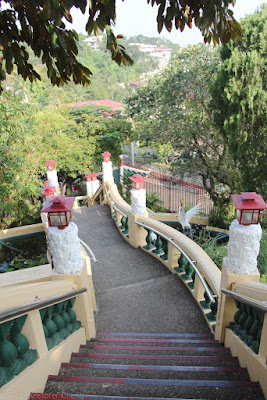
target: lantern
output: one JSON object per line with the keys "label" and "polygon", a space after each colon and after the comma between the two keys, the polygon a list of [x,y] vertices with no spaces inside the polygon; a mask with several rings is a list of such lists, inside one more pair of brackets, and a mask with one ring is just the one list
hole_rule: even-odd
{"label": "lantern", "polygon": [[55,161],[51,160],[49,160],[46,162],[45,163],[48,169],[48,171],[52,171],[55,170]]}
{"label": "lantern", "polygon": [[108,152],[106,151],[103,153],[101,153],[103,157],[104,161],[105,162],[109,162],[110,160],[110,156],[112,155]]}
{"label": "lantern", "polygon": [[76,197],[57,196],[59,197],[54,197],[50,200],[49,204],[42,208],[41,212],[48,212],[48,220],[49,226],[54,227],[58,227],[59,229],[63,229],[67,227],[70,222],[72,217],[71,212],[72,207]]}
{"label": "lantern", "polygon": [[239,195],[233,195],[231,196],[236,208],[236,214],[239,224],[245,225],[258,224],[260,216],[261,211],[267,208],[267,204],[264,201],[262,197],[258,194],[254,192],[243,192]]}
{"label": "lantern", "polygon": [[42,194],[45,198],[45,202],[46,201],[50,199],[54,196],[55,196],[56,192],[56,188],[46,185],[45,186],[45,187],[40,189],[41,192],[41,196]]}
{"label": "lantern", "polygon": [[92,180],[92,174],[86,174],[85,177],[86,177],[86,181],[89,182]]}
{"label": "lantern", "polygon": [[132,188],[137,189],[135,190],[144,189],[144,182],[146,178],[143,176],[139,174],[136,174],[131,177],[128,178],[131,180],[132,180]]}
{"label": "lantern", "polygon": [[91,174],[92,181],[96,181],[98,177],[98,174],[94,172],[94,173]]}

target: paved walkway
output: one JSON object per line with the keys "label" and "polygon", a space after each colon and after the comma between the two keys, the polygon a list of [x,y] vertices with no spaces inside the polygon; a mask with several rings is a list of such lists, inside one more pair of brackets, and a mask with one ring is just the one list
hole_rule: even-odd
{"label": "paved walkway", "polygon": [[120,332],[165,333],[192,333],[196,332],[209,333],[209,329],[197,304],[183,283],[156,259],[140,249],[135,249],[124,240],[111,217],[110,208],[106,205],[98,205],[73,211],[73,221],[78,225],[80,238],[89,246],[96,255],[97,263],[92,263],[92,270],[97,302],[96,325],[98,331]]}

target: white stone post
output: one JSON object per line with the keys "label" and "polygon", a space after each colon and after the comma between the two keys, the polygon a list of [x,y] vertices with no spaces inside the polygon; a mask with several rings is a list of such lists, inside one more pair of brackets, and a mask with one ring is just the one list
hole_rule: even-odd
{"label": "white stone post", "polygon": [[146,190],[142,188],[138,190],[137,190],[133,188],[131,190],[131,212],[134,214],[144,214],[146,211]]}
{"label": "white stone post", "polygon": [[91,197],[92,195],[92,181],[86,181],[87,196]]}
{"label": "white stone post", "polygon": [[80,251],[80,241],[78,235],[78,228],[76,224],[71,221],[68,226],[64,229],[60,229],[56,227],[48,227],[48,234],[50,245],[50,249],[53,256],[54,271],[59,274],[72,274],[78,272],[82,267],[82,257]]}
{"label": "white stone post", "polygon": [[103,181],[106,182],[114,182],[113,176],[112,163],[111,161],[103,161],[102,163],[103,177]]}
{"label": "white stone post", "polygon": [[120,155],[121,162],[120,167],[120,184],[123,185],[123,181],[124,169],[123,159],[123,155]]}
{"label": "white stone post", "polygon": [[96,192],[100,186],[100,183],[98,179],[96,180],[91,181],[91,196],[93,196]]}
{"label": "white stone post", "polygon": [[227,256],[225,259],[225,265],[227,269],[239,275],[247,275],[252,274],[257,271],[257,258],[259,253],[260,247],[260,242],[262,234],[262,230],[260,224],[243,225],[239,223],[236,218],[231,224],[229,230],[229,241],[227,249]]}

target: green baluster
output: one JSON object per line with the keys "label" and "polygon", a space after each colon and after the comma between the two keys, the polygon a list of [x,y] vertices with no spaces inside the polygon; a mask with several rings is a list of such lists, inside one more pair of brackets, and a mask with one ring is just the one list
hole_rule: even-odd
{"label": "green baluster", "polygon": [[196,273],[195,270],[192,272],[191,279],[192,277],[192,281],[187,284],[190,289],[192,290],[194,289],[194,285]]}
{"label": "green baluster", "polygon": [[243,325],[242,329],[240,333],[240,337],[246,344],[250,336],[250,334],[249,334],[251,326],[253,322],[252,311],[252,307],[251,307],[248,305],[245,306],[247,313],[247,317]]}
{"label": "green baluster", "polygon": [[153,249],[156,247],[151,243],[153,242],[152,235],[151,236],[152,231],[148,229],[146,229],[148,233],[146,237],[146,241],[147,245],[143,247],[144,249],[149,250]]}
{"label": "green baluster", "polygon": [[185,266],[188,261],[187,260],[185,256],[181,253],[181,254],[178,260],[178,264],[179,266],[174,268],[174,269],[177,273],[181,273],[185,271]]}
{"label": "green baluster", "polygon": [[27,316],[28,315],[25,315],[15,320],[10,332],[10,339],[17,349],[18,357],[22,363],[22,364],[24,368],[28,366],[33,364],[36,361],[37,357],[37,352],[38,351],[29,349],[29,343],[27,339],[21,332],[22,329],[25,323]]}
{"label": "green baluster", "polygon": [[124,216],[122,216],[121,221],[121,226],[119,228],[122,230],[126,229],[125,228],[125,226],[124,226],[126,222],[126,217]]}
{"label": "green baluster", "polygon": [[160,235],[157,235],[157,240],[156,238],[155,245],[156,249],[152,250],[153,253],[157,255],[161,254],[163,253],[162,244],[161,238]]}
{"label": "green baluster", "polygon": [[14,323],[14,320],[3,323],[0,326],[0,363],[2,367],[4,367],[7,377],[7,381],[13,378],[14,376],[19,374],[23,368],[22,363],[18,360],[17,356],[18,356],[17,350],[15,346],[11,341],[6,338],[10,335],[10,331]]}
{"label": "green baluster", "polygon": [[261,327],[261,324],[257,310],[253,309],[252,310],[252,317],[253,319],[252,324],[249,331],[249,336],[247,340],[247,344],[251,347],[253,341],[255,341],[257,337],[258,332]]}
{"label": "green baluster", "polygon": [[215,301],[215,302],[210,304],[210,306],[211,312],[207,314],[206,315],[206,316],[210,322],[216,321],[217,317],[217,313],[218,303],[216,298]]}
{"label": "green baluster", "polygon": [[168,260],[168,252],[169,244],[168,240],[167,240],[163,238],[162,237],[163,247],[162,245],[162,249],[164,253],[164,254],[159,257],[166,261]]}
{"label": "green baluster", "polygon": [[66,328],[65,330],[65,322],[61,315],[60,314],[62,310],[64,304],[60,303],[56,305],[55,305],[53,310],[53,314],[51,318],[54,323],[56,324],[57,328],[57,332],[58,332],[60,337],[60,341],[64,340],[68,336],[68,332]]}
{"label": "green baluster", "polygon": [[264,320],[264,313],[258,310],[257,311],[259,323],[259,326],[257,332],[256,338],[251,344],[251,349],[257,354],[258,354],[260,345],[262,332]]}
{"label": "green baluster", "polygon": [[[201,301],[200,303],[203,309],[210,309],[211,303],[210,299],[206,291],[205,290],[204,295],[205,300]],[[211,293],[213,294],[212,290],[209,288]]]}
{"label": "green baluster", "polygon": [[240,302],[236,301],[235,300],[236,304],[236,305],[238,309],[239,310],[235,313],[234,318],[234,322],[233,320],[230,324],[230,328],[233,332],[235,328],[238,324],[239,319],[242,313],[241,304]]}
{"label": "green baluster", "polygon": [[63,317],[65,321],[66,325],[66,327],[68,331],[69,334],[73,333],[73,327],[72,325],[70,316],[68,312],[67,313],[68,303],[69,303],[67,299],[66,301],[63,302],[63,310],[64,312]]}
{"label": "green baluster", "polygon": [[122,232],[124,235],[128,235],[129,231],[128,224],[128,218],[129,217],[125,218],[124,229]]}
{"label": "green baluster", "polygon": [[73,331],[73,332],[77,330],[81,327],[81,322],[79,321],[77,321],[77,317],[76,314],[72,308],[76,299],[77,298],[73,298],[69,300],[68,299],[67,312],[70,317],[70,321],[72,325]]}
{"label": "green baluster", "polygon": [[187,280],[192,280],[192,274],[194,270],[194,269],[190,263],[188,262],[190,261],[188,261],[185,266],[185,274],[183,274],[182,273],[181,278],[186,281]]}
{"label": "green baluster", "polygon": [[5,368],[1,367],[0,368],[0,389],[7,381],[7,374]]}
{"label": "green baluster", "polygon": [[242,313],[241,311],[241,313],[238,320],[238,323],[235,325],[234,330],[233,330],[236,335],[240,336],[241,332],[247,317],[247,311],[245,305],[242,303],[240,303]]}

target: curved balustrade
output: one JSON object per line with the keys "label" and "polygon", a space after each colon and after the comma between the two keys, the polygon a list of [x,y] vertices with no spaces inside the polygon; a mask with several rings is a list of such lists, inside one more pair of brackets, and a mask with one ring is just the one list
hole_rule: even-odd
{"label": "curved balustrade", "polygon": [[220,288],[221,272],[203,249],[190,239],[178,231],[167,225],[153,218],[149,218],[149,214],[140,216],[137,216],[131,213],[131,208],[121,197],[115,184],[105,182],[104,187],[105,200],[109,205],[111,209],[111,214],[119,230],[128,242],[129,241],[134,247],[139,247],[161,261],[171,272],[179,275],[186,285],[202,309],[208,323],[214,331],[217,314],[218,299],[220,292]]}

